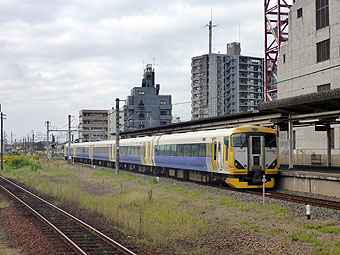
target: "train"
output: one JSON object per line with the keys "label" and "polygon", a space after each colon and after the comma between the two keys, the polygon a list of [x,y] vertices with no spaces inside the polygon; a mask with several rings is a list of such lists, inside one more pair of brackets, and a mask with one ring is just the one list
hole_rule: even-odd
{"label": "train", "polygon": [[[120,139],[119,146],[119,167],[128,170],[145,173],[195,181],[206,183],[211,182],[225,183],[234,188],[241,189],[254,189],[263,188],[263,182],[266,188],[273,188],[275,184],[275,178],[278,173],[278,153],[276,131],[270,128],[257,126],[240,126],[240,127],[172,134],[165,134],[133,138]],[[64,150],[65,159],[71,159],[77,162],[114,168],[116,159],[116,145],[115,140],[93,142],[72,143],[69,151],[67,144]]]}

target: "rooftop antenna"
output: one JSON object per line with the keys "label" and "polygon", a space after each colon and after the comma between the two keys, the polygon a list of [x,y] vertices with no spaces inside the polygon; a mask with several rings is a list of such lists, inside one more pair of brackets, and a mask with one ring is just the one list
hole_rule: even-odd
{"label": "rooftop antenna", "polygon": [[215,27],[216,27],[220,24],[214,25],[213,26],[212,17],[212,9],[211,12],[211,19],[208,24],[207,24],[203,27],[209,27],[209,54],[211,54],[212,50],[212,28]]}

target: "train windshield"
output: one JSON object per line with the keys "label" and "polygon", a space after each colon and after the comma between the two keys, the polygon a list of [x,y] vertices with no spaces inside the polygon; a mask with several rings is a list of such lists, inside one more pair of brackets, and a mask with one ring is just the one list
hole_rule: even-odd
{"label": "train windshield", "polygon": [[245,133],[233,134],[231,137],[231,146],[236,147],[247,147],[248,145],[248,137],[251,136],[255,136],[259,137],[260,136],[264,136],[265,138],[265,147],[276,147],[276,135],[271,133],[266,133],[259,132],[255,133]]}
{"label": "train windshield", "polygon": [[278,146],[276,144],[276,135],[274,134],[269,133],[265,133],[265,147],[274,147]]}
{"label": "train windshield", "polygon": [[247,135],[245,133],[241,133],[239,134],[235,134],[231,136],[231,146],[236,147],[246,147],[247,145]]}

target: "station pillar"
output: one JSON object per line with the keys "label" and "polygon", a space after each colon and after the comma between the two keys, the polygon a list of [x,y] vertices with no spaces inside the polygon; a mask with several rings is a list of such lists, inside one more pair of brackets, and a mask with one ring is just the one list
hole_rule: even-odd
{"label": "station pillar", "polygon": [[289,150],[289,167],[287,168],[292,169],[294,165],[293,152],[294,147],[293,140],[293,120],[291,119],[291,115],[289,115],[288,126],[288,132]]}
{"label": "station pillar", "polygon": [[327,142],[327,149],[326,162],[326,166],[329,167],[331,166],[331,157],[332,159],[331,150],[331,128],[330,124],[327,124],[326,126],[327,140],[326,138]]}
{"label": "station pillar", "polygon": [[277,137],[277,145],[278,153],[277,162],[277,166],[279,169],[280,165],[280,125],[276,124],[278,125],[275,125],[275,129]]}

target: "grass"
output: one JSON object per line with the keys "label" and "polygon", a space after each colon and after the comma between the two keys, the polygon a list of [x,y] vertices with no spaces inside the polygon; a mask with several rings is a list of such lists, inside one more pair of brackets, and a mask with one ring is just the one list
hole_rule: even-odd
{"label": "grass", "polygon": [[19,255],[23,254],[20,250],[16,249],[7,248],[4,243],[1,243],[0,241],[0,254],[13,255]]}
{"label": "grass", "polygon": [[0,202],[0,209],[7,208],[9,205],[10,207],[10,202]]}
{"label": "grass", "polygon": [[[99,214],[112,223],[112,226],[121,230],[125,233],[135,236],[139,240],[152,243],[162,247],[167,247],[168,243],[184,238],[188,239],[192,239],[205,234],[208,228],[207,223],[202,219],[203,211],[198,215],[193,208],[185,208],[181,207],[181,201],[167,192],[162,192],[164,184],[156,183],[153,179],[139,178],[131,174],[122,174],[116,175],[111,170],[103,169],[93,171],[92,177],[101,181],[110,179],[115,191],[109,195],[97,195],[86,192],[77,177],[74,171],[53,162],[48,166],[44,164],[39,171],[33,171],[27,166],[17,169],[9,168],[3,172],[5,176],[18,179],[41,192],[88,210]],[[190,199],[200,199],[204,194],[203,190],[190,194]],[[142,186],[137,189],[129,186],[129,181],[137,179]],[[55,182],[50,178],[67,178],[67,182]],[[178,192],[178,188],[171,185],[164,190],[173,190],[173,192]]]}
{"label": "grass", "polygon": [[[100,188],[110,186],[110,193],[103,194],[91,193],[83,180],[79,177],[80,173],[75,166],[53,161],[40,163],[41,167],[37,169],[32,168],[31,165],[25,165],[20,168],[7,164],[3,172],[5,176],[17,179],[33,187],[39,191],[86,209],[99,214],[115,228],[143,242],[154,244],[161,247],[167,247],[171,244],[184,240],[196,240],[205,236],[209,231],[210,226],[207,219],[211,219],[225,225],[231,225],[237,223],[238,227],[252,231],[255,236],[259,232],[265,235],[277,235],[284,238],[286,243],[303,242],[311,245],[315,254],[340,254],[340,242],[323,241],[323,235],[331,235],[336,238],[340,233],[340,229],[331,222],[314,224],[310,222],[296,224],[296,217],[304,218],[304,215],[298,216],[293,214],[290,209],[275,205],[263,205],[256,203],[248,203],[228,197],[209,194],[203,189],[194,190],[178,185],[159,182],[154,178],[137,176],[131,173],[121,173],[117,175],[111,169],[101,168],[87,173],[87,177]],[[191,254],[206,254],[203,247]],[[264,221],[270,223],[275,227],[267,227],[258,222]],[[209,217],[215,210],[219,210],[220,216]],[[289,231],[283,226],[290,225]],[[0,203],[0,208],[8,206]]]}

